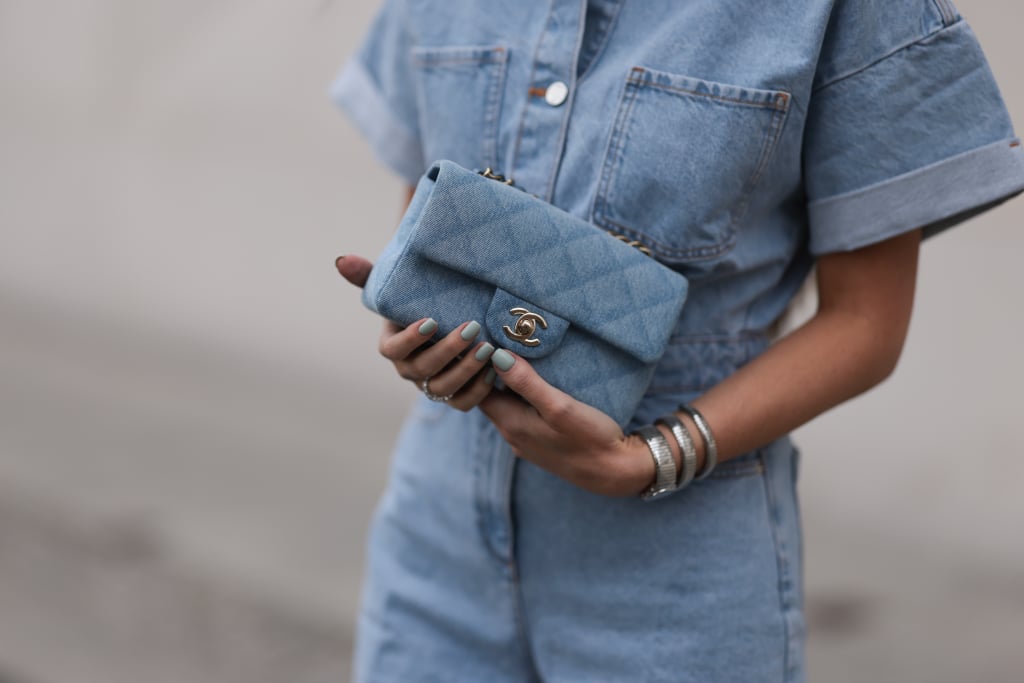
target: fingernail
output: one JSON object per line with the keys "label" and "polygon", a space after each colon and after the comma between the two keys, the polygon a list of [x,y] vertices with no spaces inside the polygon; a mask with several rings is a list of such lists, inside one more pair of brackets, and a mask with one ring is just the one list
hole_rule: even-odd
{"label": "fingernail", "polygon": [[494,351],[494,347],[488,343],[484,343],[477,351],[475,355],[475,360],[482,362],[486,361],[491,355]]}
{"label": "fingernail", "polygon": [[345,257],[344,253],[343,255],[338,256],[335,260],[335,264],[336,268],[340,267],[341,262]]}
{"label": "fingernail", "polygon": [[438,326],[437,322],[433,318],[429,318],[423,323],[422,323],[418,329],[418,332],[422,335],[426,335],[433,334],[436,330]]}
{"label": "fingernail", "polygon": [[496,377],[496,372],[493,368],[489,368],[487,372],[484,377],[484,383],[488,385],[492,385]]}
{"label": "fingernail", "polygon": [[460,335],[463,340],[469,341],[475,338],[478,334],[480,330],[480,325],[477,321],[472,321],[464,328]]}
{"label": "fingernail", "polygon": [[499,349],[493,353],[491,360],[494,366],[503,371],[508,371],[516,361],[513,355],[504,349]]}

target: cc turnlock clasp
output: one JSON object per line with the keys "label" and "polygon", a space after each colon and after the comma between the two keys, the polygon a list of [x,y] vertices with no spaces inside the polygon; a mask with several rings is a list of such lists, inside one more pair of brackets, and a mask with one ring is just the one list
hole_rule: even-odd
{"label": "cc turnlock clasp", "polygon": [[520,316],[515,324],[514,329],[507,325],[503,326],[504,333],[510,338],[527,346],[533,347],[537,346],[541,343],[539,339],[534,338],[530,338],[536,330],[538,323],[542,329],[546,329],[549,325],[542,316],[520,307],[511,308],[509,313]]}

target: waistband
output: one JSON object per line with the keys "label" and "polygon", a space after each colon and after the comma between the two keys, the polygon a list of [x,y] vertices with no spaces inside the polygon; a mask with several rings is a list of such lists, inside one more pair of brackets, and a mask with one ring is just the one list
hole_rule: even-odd
{"label": "waistband", "polygon": [[746,331],[733,335],[677,336],[670,339],[664,355],[657,366],[647,394],[675,394],[698,395],[723,380],[766,350],[772,341],[767,331]]}

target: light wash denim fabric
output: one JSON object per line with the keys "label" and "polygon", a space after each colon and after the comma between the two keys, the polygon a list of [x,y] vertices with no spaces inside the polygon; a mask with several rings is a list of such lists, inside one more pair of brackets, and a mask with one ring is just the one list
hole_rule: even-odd
{"label": "light wash denim fabric", "polygon": [[[362,293],[366,307],[403,326],[414,323],[429,309],[438,326],[436,334],[443,337],[469,319],[483,323],[477,339],[510,350],[527,359],[547,382],[611,416],[622,427],[629,422],[646,390],[686,299],[687,283],[683,276],[586,222],[524,192],[447,161],[439,161],[421,179],[395,236],[378,258]],[[503,331],[517,326],[522,311],[539,317],[528,343],[521,342]]]}
{"label": "light wash denim fabric", "polygon": [[[447,157],[468,168],[492,167],[524,189],[593,224],[640,240],[690,281],[689,298],[633,424],[645,423],[719,382],[767,348],[771,328],[819,255],[859,248],[922,226],[928,237],[1024,190],[1024,154],[978,42],[949,0],[712,0],[527,0],[499,3],[458,0],[387,0],[361,49],[333,83],[332,96],[351,115],[383,162],[413,184],[432,160]],[[374,523],[364,612],[361,617],[356,681],[375,681],[801,681],[804,675],[799,523],[795,490],[796,453],[786,438],[723,465],[716,476],[663,501],[610,500],[588,494],[516,460],[479,413],[464,414],[421,400],[398,442],[391,482]]]}

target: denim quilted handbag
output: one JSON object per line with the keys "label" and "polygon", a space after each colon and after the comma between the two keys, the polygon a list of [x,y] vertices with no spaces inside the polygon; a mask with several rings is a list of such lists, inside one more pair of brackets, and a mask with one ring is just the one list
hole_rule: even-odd
{"label": "denim quilted handbag", "polygon": [[362,293],[365,306],[404,327],[428,315],[437,319],[442,336],[470,319],[482,323],[481,339],[525,357],[550,384],[607,413],[623,427],[633,415],[678,318],[687,293],[687,279],[623,241],[523,191],[447,161],[439,161],[421,179],[397,232],[376,263]]}

